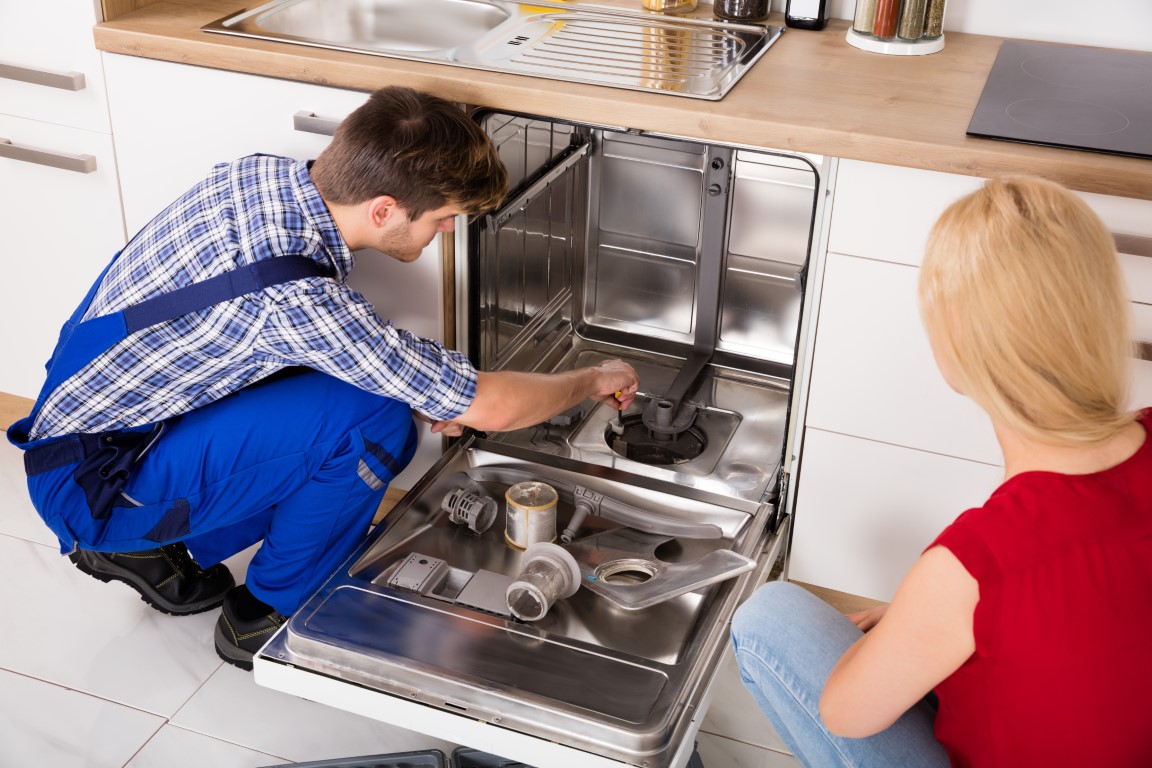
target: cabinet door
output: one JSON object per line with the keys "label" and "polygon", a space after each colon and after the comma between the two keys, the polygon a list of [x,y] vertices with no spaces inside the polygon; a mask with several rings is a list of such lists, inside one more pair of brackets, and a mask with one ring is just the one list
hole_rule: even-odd
{"label": "cabinet door", "polygon": [[1003,461],[989,419],[974,403],[950,389],[938,371],[918,314],[916,299],[917,268],[830,253],[826,265],[809,394],[806,425],[894,444],[992,464]]}
{"label": "cabinet door", "polygon": [[[23,160],[0,157],[0,250],[5,256],[5,277],[0,282],[0,350],[0,391],[34,399],[43,382],[44,368],[61,327],[109,259],[123,245],[124,235],[112,142],[110,135],[0,114],[0,138],[7,139],[15,147],[28,150]],[[72,164],[82,170],[68,170],[43,163]]]}
{"label": "cabinet door", "polygon": [[788,578],[878,600],[890,600],[903,577],[925,547],[964,510],[982,504],[999,483],[1003,473],[1002,467],[919,451],[815,429],[805,429],[802,466],[799,474],[793,538],[788,563]]}
{"label": "cabinet door", "polygon": [[946,207],[960,197],[979,188],[984,180],[980,178],[854,161],[841,160],[838,167],[828,251],[917,266],[922,263],[924,247],[933,224]]}
{"label": "cabinet door", "polygon": [[294,129],[294,114],[303,112],[331,120],[331,127],[366,100],[366,93],[113,54],[104,54],[108,94],[123,190],[127,228],[134,233],[173,200],[209,173],[214,164],[258,152],[304,159],[314,158],[327,144],[331,136]]}
{"label": "cabinet door", "polygon": [[22,0],[0,0],[0,113],[108,133],[109,123],[100,56],[93,42],[92,27],[97,20],[94,0],[54,0],[50,2]]}
{"label": "cabinet door", "polygon": [[[368,93],[105,53],[105,65],[127,226],[130,236],[210,171],[214,164],[258,152],[304,159],[314,159],[331,140],[327,132],[368,98]],[[374,250],[359,251],[348,283],[376,306],[381,316],[424,338],[443,339],[441,239],[438,235],[417,261],[405,265]],[[410,487],[441,453],[441,441],[424,429],[417,459],[397,482],[398,487]],[[297,120],[298,112],[314,120]]]}

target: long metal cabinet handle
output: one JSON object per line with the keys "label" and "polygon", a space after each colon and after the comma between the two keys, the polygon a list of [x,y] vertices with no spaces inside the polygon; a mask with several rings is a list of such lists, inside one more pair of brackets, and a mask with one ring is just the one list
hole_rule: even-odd
{"label": "long metal cabinet handle", "polygon": [[86,174],[94,172],[97,166],[95,156],[86,154],[74,155],[38,149],[12,143],[9,139],[0,137],[0,158],[4,158],[62,169]]}
{"label": "long metal cabinet handle", "polygon": [[314,113],[305,111],[298,111],[293,116],[293,126],[296,131],[306,132],[328,136],[333,136],[341,121],[317,117]]}
{"label": "long metal cabinet handle", "polygon": [[14,80],[44,86],[73,91],[83,90],[86,86],[85,75],[80,72],[55,72],[47,70],[34,69],[0,62],[0,78]]}
{"label": "long metal cabinet handle", "polygon": [[1138,256],[1152,258],[1152,238],[1134,235],[1112,233],[1117,250],[1121,253]]}

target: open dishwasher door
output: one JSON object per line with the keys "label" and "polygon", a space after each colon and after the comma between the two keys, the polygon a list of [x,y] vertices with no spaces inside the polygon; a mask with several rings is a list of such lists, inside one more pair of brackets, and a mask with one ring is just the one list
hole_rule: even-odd
{"label": "open dishwasher door", "polygon": [[[688,763],[735,610],[783,554],[788,534],[787,487],[806,322],[804,291],[815,222],[823,211],[822,159],[697,143],[505,114],[480,116],[510,171],[514,189],[503,209],[471,224],[458,247],[459,333],[478,368],[558,371],[620,357],[638,369],[642,393],[624,414],[592,403],[536,427],[495,435],[470,434],[454,445],[404,498],[341,569],[285,625],[255,658],[257,683],[535,766],[679,768]],[[510,487],[523,482],[543,483],[556,491],[555,532],[571,529],[562,545],[578,568],[578,588],[529,622],[509,605],[508,590],[526,562],[508,534],[504,499]]]}

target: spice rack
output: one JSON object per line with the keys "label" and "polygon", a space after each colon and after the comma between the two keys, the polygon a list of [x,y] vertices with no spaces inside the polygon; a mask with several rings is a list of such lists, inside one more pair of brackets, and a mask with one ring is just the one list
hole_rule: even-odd
{"label": "spice rack", "polygon": [[855,47],[871,52],[893,55],[923,55],[937,52],[944,48],[943,19],[946,0],[857,0],[853,23],[846,35],[847,42]]}

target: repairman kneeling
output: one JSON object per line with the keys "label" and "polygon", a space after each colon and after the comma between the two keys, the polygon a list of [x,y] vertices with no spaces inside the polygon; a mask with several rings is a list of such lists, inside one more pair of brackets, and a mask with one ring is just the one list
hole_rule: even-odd
{"label": "repairman kneeling", "polygon": [[[627,406],[638,388],[634,369],[618,360],[553,375],[476,371],[464,355],[394,327],[345,282],[357,249],[373,248],[404,263],[415,260],[438,232],[452,232],[455,216],[494,209],[506,194],[507,174],[490,140],[457,107],[437,98],[398,87],[377,91],[342,123],[329,147],[312,163],[258,154],[216,166],[207,177],[160,213],[118,253],[64,327],[32,414],[9,428],[9,439],[23,449],[32,502],[77,568],[99,579],[125,581],[161,612],[189,615],[223,605],[215,633],[216,650],[226,661],[250,669],[253,654],[362,541],[389,483],[411,459],[418,440],[413,415],[433,423],[432,432],[458,436],[464,427],[498,431],[536,424],[589,398]],[[240,587],[220,561],[262,541]]]}

